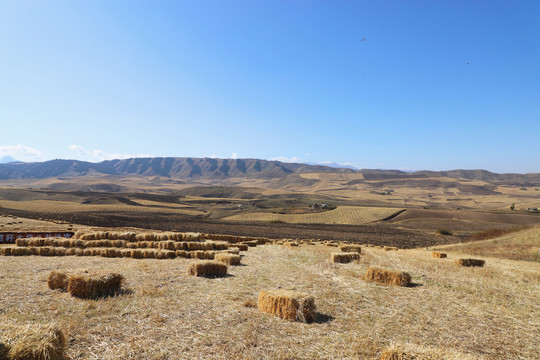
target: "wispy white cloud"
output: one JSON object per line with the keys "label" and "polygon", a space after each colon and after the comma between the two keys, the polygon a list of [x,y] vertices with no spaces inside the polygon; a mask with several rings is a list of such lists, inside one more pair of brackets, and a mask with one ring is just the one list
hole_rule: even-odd
{"label": "wispy white cloud", "polygon": [[11,157],[21,161],[38,161],[43,159],[43,155],[40,151],[36,149],[22,144],[16,145],[6,145],[0,146],[0,157],[7,156],[11,156]]}
{"label": "wispy white cloud", "polygon": [[238,153],[232,153],[231,158],[232,159],[237,159],[238,157]]}
{"label": "wispy white cloud", "polygon": [[302,162],[302,159],[299,157],[294,156],[289,158],[282,156],[277,156],[270,159],[271,160],[283,162],[292,163],[298,163]]}
{"label": "wispy white cloud", "polygon": [[85,149],[81,146],[77,145],[70,145],[69,150],[77,154],[77,157],[82,160],[90,161],[94,162],[98,162],[106,160],[122,159],[133,158],[148,157],[152,157],[151,155],[143,154],[133,155],[135,154],[122,154],[108,153],[104,151],[99,149],[95,149],[90,151]]}

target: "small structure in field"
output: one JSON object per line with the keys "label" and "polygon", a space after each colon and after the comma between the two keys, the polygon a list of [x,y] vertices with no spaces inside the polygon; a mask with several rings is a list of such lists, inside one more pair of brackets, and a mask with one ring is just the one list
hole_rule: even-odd
{"label": "small structure in field", "polygon": [[315,308],[314,299],[310,296],[292,291],[278,290],[266,291],[264,290],[260,292],[258,299],[258,307],[260,311],[277,316],[290,321],[298,321],[308,323],[314,321],[315,317]]}
{"label": "small structure in field", "polygon": [[343,252],[353,252],[362,253],[361,247],[357,245],[343,245],[345,246],[341,246],[340,249]]}
{"label": "small structure in field", "polygon": [[385,285],[389,285],[408,286],[411,280],[411,277],[408,273],[381,269],[373,267],[369,267],[366,272],[365,279],[366,281],[373,282]]}
{"label": "small structure in field", "polygon": [[85,299],[93,299],[103,297],[113,296],[119,292],[124,282],[124,278],[121,274],[114,273],[102,275],[73,275],[69,277],[67,289],[70,295]]}
{"label": "small structure in field", "polygon": [[229,265],[240,265],[241,263],[241,256],[236,254],[221,253],[215,255],[215,260],[223,263]]}

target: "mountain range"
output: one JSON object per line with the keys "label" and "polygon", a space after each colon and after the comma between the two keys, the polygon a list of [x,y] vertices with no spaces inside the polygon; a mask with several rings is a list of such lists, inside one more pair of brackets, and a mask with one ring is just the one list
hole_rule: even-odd
{"label": "mountain range", "polygon": [[25,163],[21,162],[0,163],[0,179],[40,179],[56,177],[80,177],[103,174],[107,175],[158,176],[176,179],[197,180],[223,180],[229,178],[243,178],[280,179],[304,173],[357,173],[362,174],[365,180],[404,179],[443,177],[471,180],[478,180],[496,184],[531,186],[540,186],[540,173],[518,174],[514,173],[500,174],[482,170],[421,171],[413,172],[406,172],[398,170],[391,170],[338,168],[330,166],[290,163],[257,159],[228,159],[206,158],[176,157],[155,157],[153,158],[134,158],[118,160],[109,160],[97,163],[74,160],[65,160],[59,159],[42,162]]}

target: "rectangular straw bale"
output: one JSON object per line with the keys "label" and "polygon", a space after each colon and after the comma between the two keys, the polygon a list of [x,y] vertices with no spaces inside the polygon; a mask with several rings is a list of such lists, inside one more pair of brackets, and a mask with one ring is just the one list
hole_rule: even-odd
{"label": "rectangular straw bale", "polygon": [[15,241],[16,246],[20,247],[24,247],[28,246],[29,239],[25,238],[17,238]]}
{"label": "rectangular straw bale", "polygon": [[366,281],[373,282],[385,285],[391,285],[408,286],[411,280],[411,276],[405,272],[391,271],[373,267],[369,267],[366,272],[365,279]]}
{"label": "rectangular straw bale", "polygon": [[386,251],[397,251],[398,249],[397,247],[385,246],[382,248]]}
{"label": "rectangular straw bale", "polygon": [[175,242],[171,240],[166,240],[168,241],[161,241],[159,244],[158,248],[161,249],[172,250],[176,250],[175,246]]}
{"label": "rectangular straw bale", "polygon": [[69,242],[69,246],[72,247],[81,248],[85,248],[86,246],[86,242],[82,240],[76,239],[70,239]]}
{"label": "rectangular straw bale", "polygon": [[258,244],[259,243],[255,240],[251,241],[245,241],[241,243],[248,245],[248,247],[256,247]]}
{"label": "rectangular straw bale", "polygon": [[361,247],[357,245],[343,245],[345,246],[341,246],[340,249],[343,252],[354,252],[361,253]]}
{"label": "rectangular straw bale", "polygon": [[47,281],[48,287],[52,290],[59,289],[63,291],[67,291],[68,283],[68,277],[66,273],[57,271],[52,271],[49,275]]}
{"label": "rectangular straw bale", "polygon": [[44,245],[42,246],[53,247],[55,246],[55,239],[51,237],[52,238],[45,238],[44,241]]}
{"label": "rectangular straw bale", "polygon": [[298,247],[299,245],[299,243],[295,242],[287,242],[284,244],[288,247]]}
{"label": "rectangular straw bale", "polygon": [[102,249],[100,248],[91,248],[92,252],[92,256],[101,256],[102,252]]}
{"label": "rectangular straw bale", "polygon": [[455,262],[456,265],[467,267],[482,267],[485,265],[485,261],[484,260],[468,258],[469,259],[457,259]]}
{"label": "rectangular straw bale", "polygon": [[30,238],[28,244],[30,246],[39,247],[44,246],[45,239],[41,238]]}
{"label": "rectangular straw bale", "polygon": [[80,254],[83,250],[84,249],[76,248],[67,248],[65,254],[67,256],[80,256]]}
{"label": "rectangular straw bale", "polygon": [[239,255],[229,254],[223,253],[220,253],[216,254],[214,259],[217,261],[224,263],[228,265],[240,265],[241,261],[241,256]]}
{"label": "rectangular straw bale", "polygon": [[225,242],[214,242],[213,245],[214,245],[213,249],[216,250],[220,251],[221,250],[225,250],[229,248],[229,243]]}
{"label": "rectangular straw bale", "polygon": [[176,257],[179,258],[191,258],[190,253],[184,250],[176,250]]}
{"label": "rectangular straw bale", "polygon": [[437,258],[446,258],[447,256],[447,254],[445,253],[433,251],[432,253],[432,257]]}
{"label": "rectangular straw bale", "polygon": [[196,263],[191,264],[188,270],[188,274],[200,277],[222,277],[226,276],[227,272],[227,265],[223,263],[215,261],[201,261]]}
{"label": "rectangular straw bale", "polygon": [[117,248],[104,248],[103,250],[102,248],[101,255],[102,257],[113,258],[120,257],[121,255],[121,253],[119,249]]}
{"label": "rectangular straw bale", "polygon": [[139,249],[135,249],[131,250],[131,257],[136,259],[140,259],[144,258],[144,251]]}
{"label": "rectangular straw bale", "polygon": [[174,259],[176,256],[176,252],[172,250],[161,250],[157,252],[155,257],[158,259]]}
{"label": "rectangular straw bale", "polygon": [[191,251],[190,254],[191,254],[191,258],[198,259],[205,259],[210,260],[214,259],[215,255],[215,252],[213,251],[208,251],[198,250],[196,251]]}
{"label": "rectangular straw bale", "polygon": [[82,252],[82,256],[93,256],[93,252],[91,248],[84,248]]}
{"label": "rectangular straw bale", "polygon": [[188,248],[188,243],[186,242],[175,242],[175,250],[187,250]]}
{"label": "rectangular straw bale", "polygon": [[315,319],[315,310],[316,310],[313,298],[305,294],[290,291],[280,290],[276,290],[266,291],[264,290],[260,292],[258,299],[258,307],[260,311],[277,316],[290,321],[311,322]]}
{"label": "rectangular straw bale", "polygon": [[331,254],[331,258],[334,263],[349,263],[356,260],[360,259],[360,254],[357,252],[345,252],[341,253],[333,253]]}
{"label": "rectangular straw bale", "polygon": [[72,296],[82,298],[88,299],[111,296],[119,292],[124,282],[124,278],[122,275],[115,273],[105,274],[100,276],[96,275],[92,276],[88,275],[73,275],[69,277],[68,284],[68,291]]}
{"label": "rectangular straw bale", "polygon": [[54,256],[54,248],[52,247],[41,247],[39,250],[39,256]]}
{"label": "rectangular straw bale", "polygon": [[197,250],[204,250],[206,249],[206,245],[204,243],[200,242],[189,242],[187,243],[188,247],[188,250],[192,251]]}
{"label": "rectangular straw bale", "polygon": [[125,240],[111,240],[111,245],[114,247],[118,248],[122,248],[126,247],[127,241]]}
{"label": "rectangular straw bale", "polygon": [[240,251],[238,248],[230,248],[223,251],[223,252],[237,255],[241,252]]}
{"label": "rectangular straw bale", "polygon": [[11,249],[13,248],[7,247],[0,247],[0,255],[5,256],[11,256]]}
{"label": "rectangular straw bale", "polygon": [[145,249],[144,251],[143,249],[143,254],[144,258],[156,258],[158,251],[159,250],[151,249]]}
{"label": "rectangular straw bale", "polygon": [[231,243],[230,248],[236,247],[234,248],[238,248],[241,251],[248,251],[249,247],[247,244],[243,244],[237,243],[239,244],[232,244]]}
{"label": "rectangular straw bale", "polygon": [[182,240],[189,241],[196,241],[200,240],[201,235],[200,233],[196,233],[191,232],[187,233],[183,233],[182,236]]}
{"label": "rectangular straw bale", "polygon": [[33,324],[31,325],[19,326],[10,333],[10,342],[6,347],[8,350],[5,359],[14,360],[61,360],[66,359],[66,339],[64,333],[55,325],[43,325]]}
{"label": "rectangular straw bale", "polygon": [[132,251],[133,250],[125,248],[127,249],[122,249],[120,250],[121,256],[122,257],[131,257],[131,253]]}
{"label": "rectangular straw bale", "polygon": [[65,256],[66,252],[66,249],[61,247],[58,247],[53,249],[54,251],[54,256]]}

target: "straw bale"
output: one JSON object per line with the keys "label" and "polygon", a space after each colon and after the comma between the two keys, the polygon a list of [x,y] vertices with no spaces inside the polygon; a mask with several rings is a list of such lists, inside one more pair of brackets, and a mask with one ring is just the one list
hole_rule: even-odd
{"label": "straw bale", "polygon": [[228,253],[238,255],[240,252],[241,251],[237,248],[230,248],[223,251],[226,253]]}
{"label": "straw bale", "polygon": [[398,249],[397,247],[385,246],[382,248],[386,251],[397,251]]}
{"label": "straw bale", "polygon": [[270,314],[275,315],[287,320],[306,322],[308,323],[313,321],[315,317],[315,306],[313,298],[305,294],[290,291],[280,290],[274,290],[266,291],[264,290],[260,292],[258,300],[258,307],[260,311]]}
{"label": "straw bale", "polygon": [[341,253],[333,253],[331,254],[331,258],[334,263],[349,263],[356,260],[360,259],[360,254],[357,252],[345,252]]}
{"label": "straw bale", "polygon": [[221,250],[225,250],[229,249],[230,246],[228,242],[213,242],[213,249],[216,250],[220,251]]}
{"label": "straw bale", "polygon": [[67,291],[68,283],[68,277],[65,273],[56,271],[52,271],[49,275],[47,281],[48,287],[52,290],[59,289],[63,291]]}
{"label": "straw bale", "polygon": [[65,248],[61,248],[57,247],[58,248],[53,248],[54,252],[54,256],[65,256],[66,252],[66,249]]}
{"label": "straw bale", "polygon": [[119,292],[124,282],[124,278],[121,274],[114,273],[99,276],[79,275],[74,275],[69,277],[68,284],[68,291],[72,296],[87,299],[111,296]]}
{"label": "straw bale", "polygon": [[100,248],[93,248],[91,249],[92,251],[92,256],[101,256],[102,252],[102,249]]}
{"label": "straw bale", "polygon": [[166,240],[168,241],[161,241],[159,244],[158,248],[161,249],[172,250],[176,250],[175,246],[175,242],[171,240]]}
{"label": "straw bale", "polygon": [[365,281],[373,282],[386,285],[391,285],[408,286],[411,280],[411,276],[405,272],[391,271],[373,267],[368,267],[365,277]]}
{"label": "straw bale", "polygon": [[188,248],[188,243],[186,242],[175,242],[175,250],[187,250]]}
{"label": "straw bale", "polygon": [[205,243],[197,242],[189,242],[187,243],[188,247],[188,250],[192,251],[197,250],[206,250],[206,245]]}
{"label": "straw bale", "polygon": [[28,244],[30,246],[39,247],[44,246],[45,239],[41,238],[30,238]]}
{"label": "straw bale", "polygon": [[145,249],[143,252],[144,259],[145,258],[156,258],[158,251],[153,249]]}
{"label": "straw bale", "polygon": [[112,246],[118,248],[122,248],[126,247],[127,241],[125,240],[112,240],[111,243]]}
{"label": "straw bale", "polygon": [[414,356],[401,351],[399,351],[392,349],[387,349],[382,352],[380,356],[380,360],[414,360],[417,358]]}
{"label": "straw bale", "polygon": [[76,239],[70,239],[69,242],[70,247],[83,248],[87,247],[86,246],[86,242],[82,240]]}
{"label": "straw bale", "polygon": [[83,249],[82,256],[92,256],[93,254],[93,252],[91,248],[85,248],[87,249]]}
{"label": "straw bale", "polygon": [[255,239],[254,241],[245,241],[241,243],[244,244],[245,244],[249,246],[250,247],[255,247],[259,244],[258,243]]}
{"label": "straw bale", "polygon": [[194,251],[190,252],[191,256],[189,257],[196,259],[205,259],[210,260],[214,259],[215,255],[215,253],[214,251],[210,251],[196,250],[198,251]]}
{"label": "straw bale", "polygon": [[59,360],[66,359],[66,338],[62,331],[55,325],[45,325],[31,324],[33,325],[19,326],[10,334],[11,343],[7,344],[9,349],[6,359],[15,360]]}
{"label": "straw bale", "polygon": [[17,238],[15,241],[16,246],[20,247],[24,247],[28,246],[28,244],[29,240],[26,238]]}
{"label": "straw bale", "polygon": [[81,253],[83,249],[77,248],[67,248],[65,254],[67,256],[80,256]]}
{"label": "straw bale", "polygon": [[176,257],[183,258],[189,258],[191,257],[189,252],[188,252],[184,250],[176,250]]}
{"label": "straw bale", "polygon": [[158,259],[174,259],[176,256],[176,252],[172,250],[161,250],[157,252],[155,257]]}
{"label": "straw bale", "polygon": [[54,256],[54,248],[52,247],[43,247],[39,248],[39,256]]}
{"label": "straw bale", "polygon": [[224,263],[228,265],[240,265],[241,261],[241,256],[239,255],[229,254],[223,253],[220,253],[216,254],[214,259],[217,261]]}
{"label": "straw bale", "polygon": [[104,248],[103,250],[102,248],[101,255],[103,257],[111,258],[120,257],[121,255],[121,253],[119,249],[117,248]]}
{"label": "straw bale", "polygon": [[121,257],[131,257],[132,250],[130,249],[122,249],[120,250],[121,254]]}
{"label": "straw bale", "polygon": [[231,244],[230,247],[234,247],[239,249],[241,251],[248,251],[249,246],[246,244]]}
{"label": "straw bale", "polygon": [[43,246],[52,247],[56,246],[55,245],[55,239],[51,237],[52,238],[45,238],[44,241]]}
{"label": "straw bale", "polygon": [[285,243],[286,246],[291,247],[298,247],[299,245],[299,243],[295,242],[289,242]]}
{"label": "straw bale", "polygon": [[196,233],[191,232],[187,233],[183,233],[182,236],[182,240],[189,241],[197,241],[201,238],[201,234],[200,233]]}
{"label": "straw bale", "polygon": [[343,252],[354,252],[361,253],[361,247],[357,245],[344,245],[346,246],[341,246],[340,249]]}
{"label": "straw bale", "polygon": [[338,247],[338,244],[334,243],[325,243],[326,246],[333,247]]}
{"label": "straw bale", "polygon": [[447,254],[446,253],[438,252],[434,251],[433,253],[432,251],[432,257],[437,258],[446,258],[447,256]]}
{"label": "straw bale", "polygon": [[11,254],[11,249],[13,248],[7,247],[0,247],[0,255],[6,256],[10,256]]}
{"label": "straw bale", "polygon": [[137,249],[133,249],[132,251],[131,249],[131,257],[136,259],[140,259],[144,258],[144,251],[142,250]]}
{"label": "straw bale", "polygon": [[200,277],[222,277],[226,276],[227,272],[227,265],[220,262],[214,261],[201,261],[196,263],[191,264],[188,270],[188,274]]}
{"label": "straw bale", "polygon": [[485,265],[485,261],[484,260],[476,259],[468,258],[470,259],[457,259],[455,262],[456,265],[467,267],[482,267]]}

